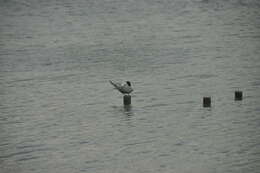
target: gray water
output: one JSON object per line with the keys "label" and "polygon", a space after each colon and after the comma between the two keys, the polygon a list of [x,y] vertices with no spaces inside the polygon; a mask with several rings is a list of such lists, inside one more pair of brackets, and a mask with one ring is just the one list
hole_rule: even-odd
{"label": "gray water", "polygon": [[[84,0],[0,0],[0,173],[77,173],[81,172],[100,173],[152,173],[162,172],[190,173],[259,172],[260,166],[260,2],[255,0]],[[126,108],[122,104],[122,95],[111,87],[108,80],[119,81],[129,80],[133,83],[132,106]],[[205,95],[212,97],[212,108],[202,108],[202,99]],[[234,93],[237,89],[243,91],[244,97],[242,101],[234,101]]]}

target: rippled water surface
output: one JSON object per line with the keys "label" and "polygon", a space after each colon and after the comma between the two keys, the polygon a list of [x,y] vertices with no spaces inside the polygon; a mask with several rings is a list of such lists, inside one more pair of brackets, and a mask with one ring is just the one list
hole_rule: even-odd
{"label": "rippled water surface", "polygon": [[[48,172],[67,173],[89,172],[94,173],[147,173],[168,172],[188,173],[259,172],[260,167],[260,3],[256,0],[122,0],[45,0],[0,0],[0,173],[44,173]],[[109,79],[120,81],[130,80],[133,84],[132,107],[122,106],[122,95],[111,87]],[[202,99],[205,95],[212,97],[212,108],[202,108]],[[237,89],[243,91],[244,97],[243,101],[234,101],[234,93]]]}

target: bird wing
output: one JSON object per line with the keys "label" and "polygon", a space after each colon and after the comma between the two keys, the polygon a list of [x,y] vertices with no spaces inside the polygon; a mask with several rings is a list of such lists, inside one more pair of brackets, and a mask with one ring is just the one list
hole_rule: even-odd
{"label": "bird wing", "polygon": [[117,90],[123,94],[128,94],[132,92],[133,90],[131,87],[125,84],[126,85],[121,85],[120,83],[116,83],[110,80],[110,82]]}
{"label": "bird wing", "polygon": [[122,85],[120,83],[116,83],[110,80],[110,82],[115,88],[121,92],[123,91],[121,91],[122,89]]}

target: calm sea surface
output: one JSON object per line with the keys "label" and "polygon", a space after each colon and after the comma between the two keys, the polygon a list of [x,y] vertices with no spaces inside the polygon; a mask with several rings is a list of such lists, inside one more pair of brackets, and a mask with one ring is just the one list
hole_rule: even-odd
{"label": "calm sea surface", "polygon": [[[0,0],[0,173],[78,173],[82,172],[97,173],[156,173],[160,172],[173,173],[257,173],[260,169],[260,1],[254,0],[74,0]],[[122,95],[109,84],[109,80],[122,81],[129,80],[133,83],[132,106],[127,108],[122,105]],[[205,95],[212,97],[212,108],[202,108],[202,99]],[[243,91],[244,97],[242,101],[234,101],[234,93],[237,89]]]}

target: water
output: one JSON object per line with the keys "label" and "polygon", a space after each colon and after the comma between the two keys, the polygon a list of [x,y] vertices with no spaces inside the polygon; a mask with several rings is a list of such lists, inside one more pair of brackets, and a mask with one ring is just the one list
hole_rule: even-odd
{"label": "water", "polygon": [[[0,173],[43,173],[47,172],[70,173],[86,172],[105,173],[188,172],[209,173],[230,172],[259,172],[260,168],[260,57],[260,3],[256,0],[217,0],[165,0],[161,1],[151,0],[88,0],[62,1],[0,0],[0,147]],[[121,94],[114,90],[107,80],[133,81],[132,107],[123,107]],[[204,96],[212,96],[212,108],[202,108],[202,100]],[[243,90],[244,96],[243,101],[234,101],[234,90]]]}

